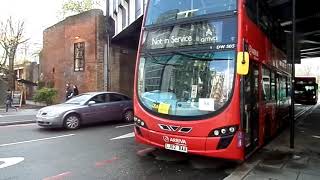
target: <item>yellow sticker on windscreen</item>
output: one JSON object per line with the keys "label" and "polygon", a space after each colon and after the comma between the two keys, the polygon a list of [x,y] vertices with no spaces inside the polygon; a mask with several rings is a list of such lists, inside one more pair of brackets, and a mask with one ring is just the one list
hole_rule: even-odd
{"label": "yellow sticker on windscreen", "polygon": [[158,108],[158,112],[164,114],[169,114],[170,104],[162,103],[160,103]]}

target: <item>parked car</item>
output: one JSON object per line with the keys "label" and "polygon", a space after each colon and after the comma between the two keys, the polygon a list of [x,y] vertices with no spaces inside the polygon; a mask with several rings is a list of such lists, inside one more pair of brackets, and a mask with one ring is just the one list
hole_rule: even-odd
{"label": "parked car", "polygon": [[133,104],[131,99],[125,95],[119,93],[111,92],[91,92],[87,93],[81,94],[63,103],[42,108],[38,112],[36,116],[36,120],[39,126],[46,127],[64,127],[68,129],[76,129],[80,127],[80,125],[105,121],[122,120],[126,122],[132,122],[134,117],[133,110]]}

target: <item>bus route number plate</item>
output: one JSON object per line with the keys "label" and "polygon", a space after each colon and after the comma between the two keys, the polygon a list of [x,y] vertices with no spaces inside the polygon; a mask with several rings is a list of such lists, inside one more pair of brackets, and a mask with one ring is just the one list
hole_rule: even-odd
{"label": "bus route number plate", "polygon": [[184,146],[173,144],[165,144],[165,149],[176,151],[187,153],[188,152],[187,147],[188,146]]}

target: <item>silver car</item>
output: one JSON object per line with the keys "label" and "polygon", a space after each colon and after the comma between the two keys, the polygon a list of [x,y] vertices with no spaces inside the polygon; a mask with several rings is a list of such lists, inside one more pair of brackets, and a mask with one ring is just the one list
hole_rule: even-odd
{"label": "silver car", "polygon": [[113,92],[91,92],[87,93],[81,94],[69,100],[64,103],[45,107],[39,110],[36,116],[36,120],[39,126],[46,127],[64,127],[68,129],[76,129],[80,127],[80,125],[99,122],[117,120],[123,120],[127,122],[133,121],[133,105],[132,100],[128,97],[122,94]]}

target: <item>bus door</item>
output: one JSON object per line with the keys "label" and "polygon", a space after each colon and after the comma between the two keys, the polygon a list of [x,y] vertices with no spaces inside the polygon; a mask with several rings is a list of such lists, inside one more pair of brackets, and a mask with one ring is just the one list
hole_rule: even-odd
{"label": "bus door", "polygon": [[251,65],[250,66],[249,73],[244,78],[244,89],[242,90],[244,98],[243,97],[244,103],[243,102],[244,107],[243,109],[244,111],[243,116],[244,116],[243,120],[242,125],[245,135],[245,150],[246,154],[247,154],[253,151],[258,145],[258,137],[259,131],[258,133],[259,125],[259,112],[258,108],[259,100],[259,71],[258,66],[250,61]]}

